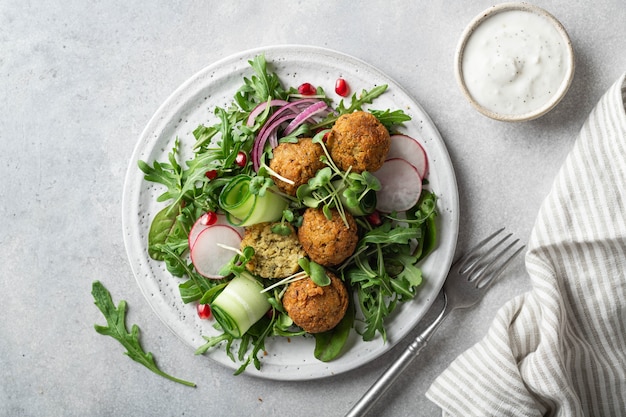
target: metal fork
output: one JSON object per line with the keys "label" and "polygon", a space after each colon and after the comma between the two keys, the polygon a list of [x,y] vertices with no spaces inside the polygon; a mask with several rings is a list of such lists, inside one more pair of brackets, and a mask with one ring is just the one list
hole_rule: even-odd
{"label": "metal fork", "polygon": [[523,250],[524,246],[518,244],[520,239],[516,239],[503,248],[499,249],[513,234],[508,234],[490,246],[487,246],[505,230],[502,228],[478,243],[471,251],[454,262],[444,284],[442,291],[444,302],[443,309],[436,319],[410,344],[396,361],[390,366],[346,415],[346,417],[364,416],[427,344],[429,340],[447,316],[455,309],[470,307],[478,302],[489,287],[502,273],[515,256]]}

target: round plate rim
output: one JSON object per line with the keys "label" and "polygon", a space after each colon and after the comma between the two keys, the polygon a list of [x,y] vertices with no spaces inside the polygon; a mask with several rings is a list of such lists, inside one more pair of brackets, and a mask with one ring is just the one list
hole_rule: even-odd
{"label": "round plate rim", "polygon": [[[170,330],[186,343],[195,348],[204,342],[199,336],[194,341],[186,334],[182,334],[174,316],[154,301],[155,286],[172,284],[159,282],[142,261],[151,262],[137,257],[147,256],[146,246],[137,240],[139,229],[138,220],[142,214],[136,212],[140,205],[137,187],[144,179],[136,164],[148,146],[155,146],[159,135],[153,132],[165,127],[170,128],[178,122],[164,117],[172,109],[180,110],[176,106],[184,106],[191,101],[190,95],[198,94],[194,90],[199,82],[207,82],[207,78],[212,72],[241,61],[246,61],[260,54],[265,54],[269,66],[275,59],[284,59],[288,65],[290,56],[313,56],[325,58],[330,62],[375,75],[389,84],[389,90],[410,102],[412,111],[419,114],[422,126],[431,137],[427,147],[438,155],[437,165],[446,168],[446,201],[445,212],[439,217],[444,217],[445,225],[443,233],[446,237],[437,249],[443,258],[436,266],[438,277],[430,282],[428,297],[420,300],[419,318],[386,343],[359,359],[343,363],[341,357],[333,362],[283,367],[267,363],[261,358],[262,366],[260,371],[249,365],[244,374],[275,380],[310,380],[332,376],[355,369],[387,352],[408,333],[420,320],[434,301],[442,286],[453,259],[458,236],[459,218],[459,201],[457,185],[451,160],[440,133],[426,112],[401,86],[375,67],[355,57],[326,48],[306,45],[277,45],[246,50],[221,59],[197,72],[183,83],[160,105],[143,130],[134,148],[125,177],[122,201],[122,225],[127,256],[137,283],[153,311]],[[206,355],[230,369],[237,369],[240,364],[232,362],[222,351],[216,350]],[[383,343],[375,341],[368,343]]]}

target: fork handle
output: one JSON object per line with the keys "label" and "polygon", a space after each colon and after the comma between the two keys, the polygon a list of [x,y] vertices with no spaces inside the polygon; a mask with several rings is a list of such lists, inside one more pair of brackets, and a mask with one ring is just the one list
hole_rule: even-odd
{"label": "fork handle", "polygon": [[428,339],[419,335],[403,352],[399,358],[386,370],[372,386],[346,415],[346,417],[355,417],[364,416],[397,379],[400,375],[419,354],[419,353],[428,343]]}
{"label": "fork handle", "polygon": [[445,319],[452,309],[448,308],[448,298],[442,290],[443,295],[444,305],[440,313],[427,328],[422,331],[405,349],[401,355],[378,379],[353,407],[346,415],[346,417],[360,417],[364,416],[397,379],[400,375],[419,354],[421,350],[425,347],[430,339]]}

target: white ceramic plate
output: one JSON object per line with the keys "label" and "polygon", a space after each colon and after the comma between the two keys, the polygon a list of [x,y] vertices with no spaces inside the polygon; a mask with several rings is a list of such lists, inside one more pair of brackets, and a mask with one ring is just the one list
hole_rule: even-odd
{"label": "white ceramic plate", "polygon": [[[129,259],[139,287],[158,316],[178,337],[195,349],[205,343],[201,335],[216,334],[211,321],[199,320],[193,305],[184,305],[178,291],[179,279],[170,275],[162,263],[152,260],[147,253],[147,237],[152,217],[164,206],[155,200],[163,191],[162,187],[145,181],[136,161],[165,161],[176,137],[180,138],[184,150],[191,154],[190,147],[195,141],[191,132],[200,124],[212,124],[216,122],[213,111],[216,106],[228,107],[243,78],[251,76],[252,70],[247,61],[264,52],[270,69],[278,74],[286,86],[297,86],[305,81],[323,87],[330,96],[334,95],[334,83],[338,77],[345,77],[354,93],[386,83],[389,89],[373,103],[376,109],[402,109],[413,118],[402,130],[421,143],[429,155],[431,188],[439,196],[438,216],[439,238],[438,247],[423,263],[424,282],[417,298],[398,309],[387,323],[388,340],[385,344],[380,338],[364,343],[356,333],[349,339],[347,349],[341,357],[326,364],[313,357],[314,341],[313,337],[277,338],[266,341],[266,355],[260,355],[262,366],[259,372],[250,364],[246,374],[278,380],[305,380],[330,376],[354,369],[380,356],[404,337],[425,314],[441,289],[454,254],[458,231],[458,193],[454,171],[442,138],[426,113],[399,85],[375,68],[355,58],[330,50],[307,46],[284,45],[247,51],[227,58],[205,68],[179,87],[156,112],[141,135],[129,164],[123,195],[123,221],[124,239]],[[219,347],[206,355],[233,370],[239,367]]]}

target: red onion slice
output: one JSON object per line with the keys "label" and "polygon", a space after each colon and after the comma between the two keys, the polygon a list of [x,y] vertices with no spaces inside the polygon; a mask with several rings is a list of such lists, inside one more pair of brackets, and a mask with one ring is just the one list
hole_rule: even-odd
{"label": "red onion slice", "polygon": [[248,127],[252,127],[257,116],[261,114],[268,106],[273,107],[281,107],[290,103],[288,101],[275,99],[268,102],[261,103],[254,108],[249,115],[246,124]]}
{"label": "red onion slice", "polygon": [[311,105],[305,109],[292,120],[289,125],[285,129],[283,134],[288,135],[292,132],[299,126],[307,120],[315,115],[320,113],[327,109],[327,105],[324,101],[320,101]]}

